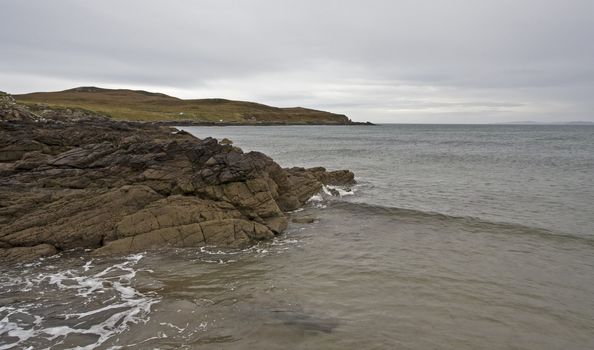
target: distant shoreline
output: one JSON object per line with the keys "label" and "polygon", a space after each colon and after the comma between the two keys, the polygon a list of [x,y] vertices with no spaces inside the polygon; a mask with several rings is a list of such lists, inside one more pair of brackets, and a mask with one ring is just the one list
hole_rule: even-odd
{"label": "distant shoreline", "polygon": [[378,125],[370,122],[352,122],[343,124],[335,123],[294,123],[272,122],[248,123],[237,123],[215,122],[205,122],[189,121],[185,121],[148,121],[145,123],[167,126],[222,126],[220,127],[229,126],[252,126],[256,127],[263,126],[373,126]]}
{"label": "distant shoreline", "polygon": [[403,125],[428,126],[432,125],[449,126],[594,126],[594,122],[569,122],[563,123],[559,122],[543,123],[539,122],[531,123],[517,123],[514,122],[510,123],[376,123],[371,125]]}

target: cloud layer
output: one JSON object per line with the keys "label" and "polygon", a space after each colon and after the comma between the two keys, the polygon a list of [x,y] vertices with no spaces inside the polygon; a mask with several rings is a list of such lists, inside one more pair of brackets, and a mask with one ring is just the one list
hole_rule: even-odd
{"label": "cloud layer", "polygon": [[9,0],[3,2],[0,14],[0,89],[15,93],[64,89],[84,85],[152,90],[186,98],[219,97],[256,101],[279,106],[304,106],[348,114],[352,119],[382,122],[423,122],[476,123],[527,120],[549,121],[594,120],[594,20],[594,2],[590,0],[550,1],[546,0],[320,1],[303,0],[201,1],[49,1]]}

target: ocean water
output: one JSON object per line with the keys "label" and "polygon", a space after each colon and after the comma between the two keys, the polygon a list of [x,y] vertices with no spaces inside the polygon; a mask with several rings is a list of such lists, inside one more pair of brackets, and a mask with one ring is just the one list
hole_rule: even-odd
{"label": "ocean water", "polygon": [[323,191],[293,216],[315,216],[313,224],[291,224],[288,231],[275,239],[244,250],[223,250],[212,247],[150,251],[123,257],[93,258],[85,252],[71,252],[16,267],[0,267],[0,349],[252,349],[594,349],[594,126],[384,125],[368,126],[187,127],[183,128],[199,137],[229,138],[245,151],[263,151],[283,166],[324,166],[330,169],[352,169],[359,184],[341,190],[339,198]]}

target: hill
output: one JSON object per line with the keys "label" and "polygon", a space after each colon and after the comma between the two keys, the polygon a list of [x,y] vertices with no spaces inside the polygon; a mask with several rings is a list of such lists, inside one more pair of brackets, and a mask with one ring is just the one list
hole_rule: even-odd
{"label": "hill", "polygon": [[252,102],[237,101],[222,99],[181,99],[160,93],[156,93],[139,90],[117,89],[106,89],[95,87],[80,87],[57,92],[39,92],[17,95],[13,95],[18,102],[28,105],[31,109],[56,108],[80,108],[104,114],[119,120],[176,122],[183,121],[194,123],[257,124],[352,124],[346,116],[332,113],[299,107],[291,108],[278,108]]}

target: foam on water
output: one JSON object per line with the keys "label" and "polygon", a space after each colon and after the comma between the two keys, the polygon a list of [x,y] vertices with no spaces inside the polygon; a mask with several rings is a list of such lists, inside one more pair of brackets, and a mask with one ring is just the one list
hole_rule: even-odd
{"label": "foam on water", "polygon": [[211,264],[229,264],[239,262],[244,256],[259,257],[265,257],[272,253],[275,254],[281,253],[289,249],[289,247],[300,243],[302,241],[290,237],[290,231],[281,236],[275,237],[271,242],[261,242],[243,249],[227,249],[223,250],[214,246],[202,246],[191,255],[197,256],[197,258],[192,260]]}
{"label": "foam on water", "polygon": [[356,191],[356,187],[333,186],[331,185],[323,185],[321,190],[316,194],[311,197],[306,203],[317,209],[322,209],[327,208],[328,202],[348,196],[354,195]]}
{"label": "foam on water", "polygon": [[109,339],[127,330],[131,324],[146,322],[151,311],[151,306],[159,301],[157,297],[148,293],[143,293],[133,287],[133,280],[139,271],[135,265],[143,258],[142,253],[125,257],[122,262],[103,267],[95,266],[93,259],[86,261],[82,266],[63,270],[51,265],[41,266],[38,271],[21,270],[21,276],[15,276],[13,272],[5,273],[0,278],[0,296],[7,305],[0,307],[0,350],[33,347],[31,348],[48,349],[58,345],[62,348],[70,348],[69,338],[75,336],[84,336],[88,342],[83,345],[71,345],[76,349],[92,349],[104,343]]}
{"label": "foam on water", "polygon": [[323,187],[323,191],[328,195],[332,195],[331,191],[333,190],[338,192],[340,198],[341,197],[355,195],[356,187],[348,187],[338,186],[326,185],[324,186]]}

